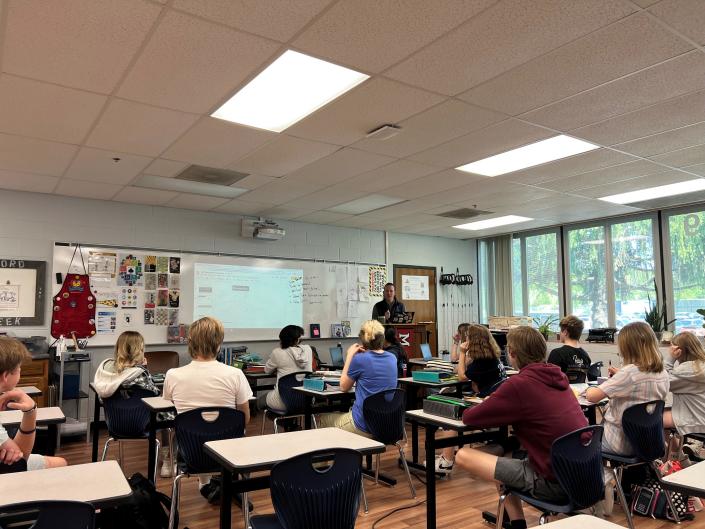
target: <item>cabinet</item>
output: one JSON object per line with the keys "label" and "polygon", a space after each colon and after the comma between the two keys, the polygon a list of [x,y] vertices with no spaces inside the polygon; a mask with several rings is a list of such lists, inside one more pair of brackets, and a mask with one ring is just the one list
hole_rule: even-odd
{"label": "cabinet", "polygon": [[48,358],[36,359],[23,363],[21,367],[21,375],[17,386],[36,386],[42,393],[41,395],[33,398],[37,403],[38,407],[46,407],[48,404],[48,386],[49,362]]}

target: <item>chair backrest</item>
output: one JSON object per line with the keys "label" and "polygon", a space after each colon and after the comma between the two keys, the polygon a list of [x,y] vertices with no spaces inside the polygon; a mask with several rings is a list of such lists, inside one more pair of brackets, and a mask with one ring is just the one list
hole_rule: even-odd
{"label": "chair backrest", "polygon": [[0,474],[6,474],[18,472],[22,472],[27,470],[27,463],[25,459],[21,458],[16,462],[12,464],[6,464],[0,463]]}
{"label": "chair backrest", "polygon": [[[358,512],[361,487],[361,454],[355,450],[340,448],[306,453],[278,463],[271,469],[270,484],[271,496],[276,515],[282,527],[289,529],[353,529]],[[331,465],[327,468],[321,467],[322,461],[330,461]]]}
{"label": "chair backrest", "polygon": [[19,520],[32,525],[21,525],[28,529],[93,529],[95,525],[95,508],[89,503],[70,501],[38,501],[15,504],[3,507],[0,519],[0,529],[5,527],[3,517],[11,518],[15,524]]}
{"label": "chair backrest", "polygon": [[663,425],[663,419],[664,401],[656,400],[645,403],[634,405],[625,410],[622,417],[622,428],[628,441],[632,447],[635,456],[645,462],[650,462],[665,455],[665,439]]}
{"label": "chair backrest", "polygon": [[162,350],[158,351],[146,351],[144,355],[147,361],[147,367],[151,373],[165,373],[170,369],[179,367],[180,362],[178,352],[166,350]]}
{"label": "chair backrest", "polygon": [[155,396],[153,392],[140,388],[132,388],[130,389],[119,389],[110,397],[103,399],[103,403],[107,428],[111,437],[118,438],[146,438],[148,434],[149,423],[150,419],[149,410],[140,399]]}
{"label": "chair backrest", "polygon": [[601,369],[604,365],[602,361],[593,362],[589,367],[587,374],[587,379],[590,381],[596,381],[601,375]]}
{"label": "chair backrest", "polygon": [[566,375],[570,384],[582,384],[586,382],[588,372],[588,368],[569,367],[566,371]]}
{"label": "chair backrest", "polygon": [[311,374],[311,372],[306,371],[302,371],[282,376],[277,382],[277,386],[280,396],[286,407],[286,413],[291,415],[303,413],[305,404],[306,395],[298,391],[293,390],[294,387],[299,387],[303,385],[303,381],[306,376]]}
{"label": "chair backrest", "polygon": [[226,407],[203,407],[178,414],[175,420],[175,432],[177,441],[179,456],[186,464],[189,474],[208,473],[218,472],[219,468],[218,464],[208,455],[203,446],[206,442],[240,437],[244,436],[245,422],[244,412]]}
{"label": "chair backrest", "polygon": [[604,489],[603,466],[601,446],[603,427],[599,425],[593,425],[576,430],[555,440],[551,450],[551,465],[559,483],[576,509],[588,508],[604,498]]}
{"label": "chair backrest", "polygon": [[394,444],[404,438],[404,420],[406,404],[406,394],[404,390],[396,388],[384,391],[368,396],[363,403],[363,414],[368,430],[378,442],[382,442],[386,445]]}

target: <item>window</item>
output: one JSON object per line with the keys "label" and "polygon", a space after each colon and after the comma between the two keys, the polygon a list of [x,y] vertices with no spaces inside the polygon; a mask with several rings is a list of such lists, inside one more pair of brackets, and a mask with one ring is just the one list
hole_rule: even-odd
{"label": "window", "polygon": [[608,327],[608,315],[606,286],[605,245],[605,230],[603,226],[587,228],[570,230],[568,234],[568,248],[570,303],[570,312],[584,321],[585,328]]}
{"label": "window", "polygon": [[558,271],[558,240],[556,231],[542,234],[515,236],[512,246],[513,309],[514,315],[527,315],[540,320],[545,320],[549,316],[560,316],[560,279]]}
{"label": "window", "polygon": [[674,311],[669,313],[669,319],[676,318],[675,327],[677,331],[687,330],[704,337],[703,318],[695,310],[705,307],[705,211],[699,211],[691,213],[674,214],[668,217],[667,222],[669,238],[671,281],[672,293],[669,301],[673,300]]}

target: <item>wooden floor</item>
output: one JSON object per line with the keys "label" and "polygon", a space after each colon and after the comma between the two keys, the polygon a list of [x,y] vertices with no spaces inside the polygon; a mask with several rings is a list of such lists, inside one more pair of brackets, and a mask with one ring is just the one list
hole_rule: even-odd
{"label": "wooden floor", "polygon": [[[370,510],[367,515],[361,510],[356,527],[362,529],[390,529],[425,528],[425,487],[419,479],[414,478],[417,495],[416,499],[411,498],[405,475],[397,466],[397,450],[389,446],[387,452],[382,457],[382,471],[398,479],[398,484],[392,488],[366,480],[365,484]],[[480,513],[484,510],[496,511],[497,494],[492,486],[475,481],[463,472],[456,469],[451,477],[437,482],[438,528],[485,529],[491,527],[482,521]],[[208,504],[198,492],[197,478],[183,481],[180,509],[180,527],[194,529],[213,529],[218,527],[219,508]],[[125,445],[125,471],[128,476],[135,472],[146,474],[147,457],[146,442],[132,442]],[[66,458],[70,464],[90,462],[90,445],[84,441],[64,442],[58,454]],[[268,490],[250,493],[256,515],[273,512]],[[635,524],[638,529],[659,529],[675,528],[675,524],[665,521],[636,517]],[[682,527],[689,529],[705,529],[705,512],[697,513],[695,522],[683,522]],[[240,510],[234,506],[232,528],[244,529],[244,521]],[[608,520],[626,527],[626,520],[619,506],[615,506],[615,512]],[[171,496],[171,479],[158,478],[157,488]],[[258,435],[261,430],[261,414],[254,418],[248,428],[252,435]],[[529,526],[538,525],[538,513],[527,507],[526,512]],[[395,509],[406,506],[412,507],[395,513],[374,525],[380,519]],[[108,458],[117,459],[117,449],[111,447]],[[101,450],[105,437],[104,433],[101,439]],[[271,422],[267,431],[271,433]]]}

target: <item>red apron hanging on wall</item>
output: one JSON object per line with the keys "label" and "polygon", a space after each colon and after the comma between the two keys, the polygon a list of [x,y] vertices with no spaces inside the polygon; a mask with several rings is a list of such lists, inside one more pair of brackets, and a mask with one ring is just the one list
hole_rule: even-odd
{"label": "red apron hanging on wall", "polygon": [[[90,338],[96,334],[95,317],[95,299],[90,287],[90,280],[83,264],[84,274],[67,273],[61,289],[53,298],[53,304],[51,332],[52,337],[58,338],[62,335],[68,338],[75,336],[75,338]],[[76,251],[81,249],[79,244],[74,252],[68,270],[70,270]],[[80,256],[83,262],[82,251]]]}

